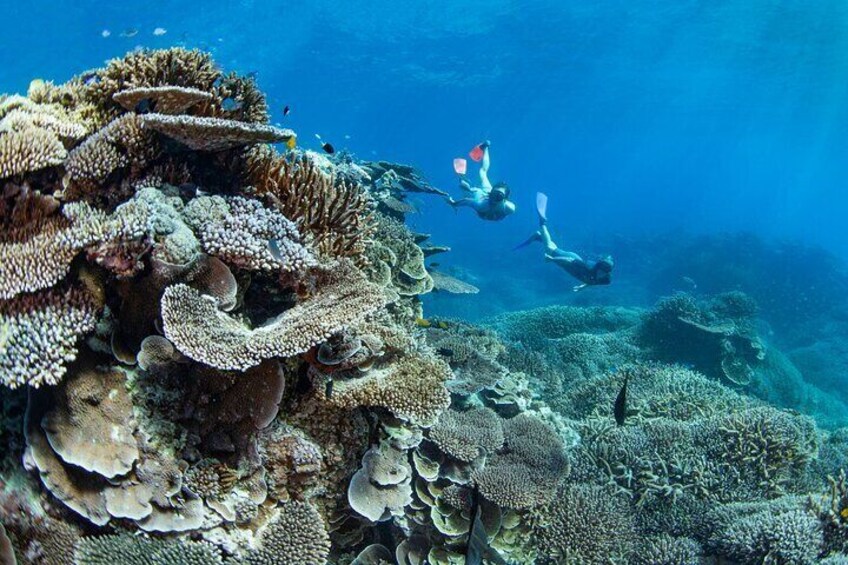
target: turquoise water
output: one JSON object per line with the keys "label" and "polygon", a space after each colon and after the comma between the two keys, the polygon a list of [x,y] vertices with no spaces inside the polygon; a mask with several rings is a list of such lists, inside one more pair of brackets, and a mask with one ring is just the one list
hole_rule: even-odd
{"label": "turquoise water", "polygon": [[[413,2],[99,2],[6,2],[0,69],[0,93],[26,94],[34,78],[59,83],[131,53],[182,47],[208,53],[220,69],[249,77],[267,98],[269,124],[296,131],[296,149],[287,153],[287,134],[274,133],[277,152],[301,156],[340,177],[406,226],[378,217],[371,238],[351,252],[325,251],[304,211],[324,198],[313,194],[289,200],[261,184],[271,173],[247,174],[239,149],[211,153],[152,125],[155,155],[140,165],[127,140],[111,142],[128,161],[89,187],[73,169],[73,157],[0,179],[0,258],[19,261],[15,244],[32,236],[11,203],[32,198],[24,187],[87,204],[106,215],[139,198],[198,255],[183,262],[162,233],[89,240],[69,254],[56,279],[44,284],[40,261],[0,268],[0,383],[0,431],[9,453],[0,460],[0,514],[19,562],[46,563],[64,551],[81,564],[132,562],[136,549],[111,546],[98,535],[140,531],[138,555],[159,550],[162,563],[372,563],[352,560],[371,543],[385,545],[391,563],[464,563],[471,496],[482,497],[489,544],[514,563],[843,563],[848,553],[848,488],[837,479],[848,455],[848,241],[843,224],[848,210],[848,4],[843,2],[482,0]],[[479,168],[467,154],[483,140],[491,141],[489,179],[508,182],[517,212],[500,221],[486,221],[432,193],[392,192],[412,209],[393,214],[370,161],[410,164],[432,187],[462,197],[452,160],[466,157],[472,184]],[[536,193],[548,195],[547,226],[559,247],[590,259],[615,257],[611,284],[573,291],[577,281],[544,257],[539,243],[512,250],[538,228]],[[223,228],[208,195],[224,195],[232,217],[242,195],[296,221],[302,241],[285,231],[254,233],[231,217]],[[62,143],[72,152],[116,115],[146,121],[147,103],[125,113],[96,89],[108,82],[101,70],[88,86],[103,115],[72,114],[91,131]],[[129,453],[90,463],[101,454],[83,441],[108,425]],[[92,318],[61,334],[76,303],[69,289],[96,288]],[[477,287],[475,294],[453,294],[432,285],[431,276],[449,275]],[[510,491],[494,474],[510,466],[523,468],[517,482],[545,492]],[[299,550],[284,523],[315,524]],[[376,460],[404,475],[403,479],[365,477]],[[89,380],[118,394],[118,405],[86,410],[104,401]],[[132,489],[150,483],[146,464],[168,503]],[[184,515],[191,525],[159,531],[149,523]],[[152,171],[163,175],[147,193],[133,183]],[[34,323],[20,312],[40,311],[44,304],[60,305]],[[232,118],[213,104],[187,113]],[[827,496],[830,475],[835,493],[827,508],[805,502]],[[250,231],[252,251],[226,248]],[[65,243],[53,242],[39,259],[50,263]],[[616,409],[623,382],[630,383],[628,406]],[[169,169],[184,161],[192,168],[185,179]],[[600,516],[594,532],[579,520],[586,514]],[[383,501],[405,487],[410,501]],[[353,164],[368,167],[372,178],[356,177]],[[219,97],[222,79],[201,87]],[[451,249],[422,259],[431,244]],[[369,224],[354,198],[349,212]],[[76,101],[59,103],[61,112],[80,110]],[[269,341],[243,345],[267,329]],[[62,527],[67,538],[44,532]]]}

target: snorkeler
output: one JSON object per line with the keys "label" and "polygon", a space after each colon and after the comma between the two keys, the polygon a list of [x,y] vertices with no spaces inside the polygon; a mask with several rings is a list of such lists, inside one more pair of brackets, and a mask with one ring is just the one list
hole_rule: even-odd
{"label": "snorkeler", "polygon": [[611,275],[614,265],[612,257],[608,255],[602,257],[594,261],[586,261],[576,253],[562,250],[552,240],[547,225],[546,211],[547,205],[547,195],[537,192],[536,203],[540,227],[529,239],[514,248],[516,250],[524,247],[535,241],[541,241],[545,248],[544,253],[545,259],[556,264],[582,283],[573,287],[575,292],[588,286],[607,285],[611,284]]}
{"label": "snorkeler", "polygon": [[470,154],[472,159],[481,162],[479,173],[482,187],[472,187],[465,178],[466,168],[466,163],[464,159],[454,159],[455,172],[460,176],[460,187],[467,195],[457,201],[448,197],[448,203],[455,208],[462,207],[471,207],[482,220],[499,221],[514,213],[516,208],[514,203],[509,200],[510,191],[507,183],[499,182],[493,186],[488,178],[488,171],[490,164],[489,148],[491,142],[485,141],[473,149]]}

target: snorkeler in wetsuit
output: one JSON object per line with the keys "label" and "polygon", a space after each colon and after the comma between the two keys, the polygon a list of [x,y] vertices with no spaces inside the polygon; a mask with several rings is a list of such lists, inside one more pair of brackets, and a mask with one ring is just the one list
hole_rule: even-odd
{"label": "snorkeler in wetsuit", "polygon": [[509,200],[510,191],[507,183],[499,182],[493,186],[488,178],[488,171],[490,164],[489,146],[491,142],[485,141],[472,150],[472,159],[477,160],[475,155],[480,155],[481,164],[479,172],[482,187],[472,187],[465,177],[465,160],[457,160],[462,162],[462,169],[457,169],[457,173],[461,175],[460,188],[465,192],[466,196],[458,200],[448,197],[449,204],[455,208],[462,207],[471,207],[481,219],[492,221],[499,221],[514,213],[516,208],[514,203]]}
{"label": "snorkeler in wetsuit", "polygon": [[588,286],[607,285],[611,284],[611,275],[614,265],[612,257],[608,255],[593,261],[586,261],[576,253],[560,249],[553,241],[547,226],[546,210],[547,206],[547,196],[542,193],[537,193],[536,202],[539,219],[540,227],[530,238],[514,249],[520,249],[536,241],[542,242],[545,248],[544,253],[546,260],[552,262],[563,269],[582,283],[572,288],[576,292]]}

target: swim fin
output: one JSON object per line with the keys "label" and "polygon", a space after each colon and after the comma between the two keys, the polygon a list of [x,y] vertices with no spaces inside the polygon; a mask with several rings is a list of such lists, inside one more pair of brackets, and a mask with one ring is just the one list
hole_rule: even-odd
{"label": "swim fin", "polygon": [[530,237],[523,242],[512,248],[513,252],[524,248],[528,246],[532,243],[536,241],[542,241],[541,235],[538,231],[533,233]]}
{"label": "swim fin", "polygon": [[482,161],[484,154],[484,150],[482,144],[476,146],[469,152],[469,156],[473,161],[478,162]]}
{"label": "swim fin", "polygon": [[536,206],[539,217],[540,224],[543,225],[547,222],[546,214],[548,197],[545,193],[538,192],[536,196]]}

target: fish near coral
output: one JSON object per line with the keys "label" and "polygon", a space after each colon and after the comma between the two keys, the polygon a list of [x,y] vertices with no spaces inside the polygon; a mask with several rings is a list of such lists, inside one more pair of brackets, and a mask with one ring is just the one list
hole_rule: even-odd
{"label": "fish near coral", "polygon": [[618,394],[614,403],[614,417],[617,426],[621,426],[624,424],[627,414],[627,389],[629,377],[629,374],[625,374],[624,382]]}

